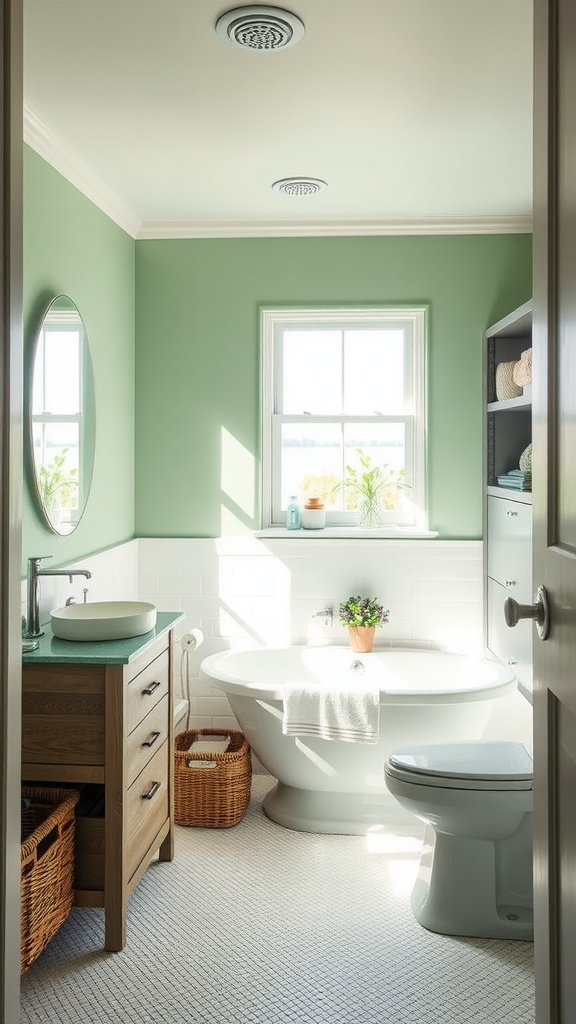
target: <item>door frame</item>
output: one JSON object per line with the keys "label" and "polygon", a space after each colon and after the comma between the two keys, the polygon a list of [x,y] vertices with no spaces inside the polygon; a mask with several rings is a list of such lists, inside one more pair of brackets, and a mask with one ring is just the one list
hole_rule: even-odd
{"label": "door frame", "polygon": [[22,403],[23,381],[22,356],[22,179],[23,121],[22,70],[23,24],[22,0],[3,0],[0,17],[2,63],[0,109],[1,146],[0,179],[1,236],[0,249],[0,550],[0,1024],[17,1024],[19,1017],[20,963],[20,758],[21,702],[21,579],[22,459]]}

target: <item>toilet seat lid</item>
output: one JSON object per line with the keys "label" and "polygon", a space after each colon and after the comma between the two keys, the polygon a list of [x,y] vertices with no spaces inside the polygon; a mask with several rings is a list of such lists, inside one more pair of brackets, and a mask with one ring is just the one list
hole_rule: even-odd
{"label": "toilet seat lid", "polygon": [[407,749],[390,752],[386,769],[392,776],[416,783],[466,789],[486,789],[497,788],[532,789],[533,765],[532,757],[524,744],[517,742],[495,742],[431,744],[415,745]]}

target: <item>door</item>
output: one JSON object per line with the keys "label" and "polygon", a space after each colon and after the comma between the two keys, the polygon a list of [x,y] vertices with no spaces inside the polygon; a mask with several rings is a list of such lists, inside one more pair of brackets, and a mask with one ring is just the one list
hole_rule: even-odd
{"label": "door", "polygon": [[535,749],[534,824],[536,999],[536,1024],[574,1024],[576,1016],[576,448],[576,0],[535,0],[534,273],[534,425],[534,585],[544,584],[549,594],[551,627],[548,639],[542,643],[534,630],[534,731]]}

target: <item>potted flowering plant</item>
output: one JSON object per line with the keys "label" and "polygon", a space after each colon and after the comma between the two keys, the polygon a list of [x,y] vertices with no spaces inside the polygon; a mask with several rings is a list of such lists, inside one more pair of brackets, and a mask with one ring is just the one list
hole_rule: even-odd
{"label": "potted flowering plant", "polygon": [[358,652],[369,652],[372,648],[375,630],[376,626],[381,626],[389,620],[389,613],[377,599],[358,596],[352,596],[339,605],[339,613],[340,623],[348,628],[351,647]]}

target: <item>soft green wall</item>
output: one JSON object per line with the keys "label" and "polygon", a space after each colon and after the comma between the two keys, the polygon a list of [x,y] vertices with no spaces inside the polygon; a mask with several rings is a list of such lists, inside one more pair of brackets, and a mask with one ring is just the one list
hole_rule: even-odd
{"label": "soft green wall", "polygon": [[78,529],[70,537],[58,538],[42,523],[26,472],[23,515],[23,565],[27,555],[52,553],[54,564],[70,561],[134,536],[214,536],[236,524],[258,527],[259,453],[259,311],[260,305],[425,303],[430,307],[428,445],[430,526],[447,538],[473,538],[482,535],[482,335],[485,328],[531,296],[531,239],[529,235],[254,239],[140,241],[136,243],[33,151],[25,147],[24,206],[24,344],[29,352],[43,308],[56,293],[68,293],[79,307],[87,327],[95,368],[97,412],[96,462],[90,501]]}
{"label": "soft green wall", "polygon": [[94,366],[97,415],[95,467],[90,497],[85,514],[75,532],[67,537],[58,537],[43,523],[30,483],[27,432],[25,436],[25,469],[23,505],[23,573],[28,555],[53,554],[53,566],[123,541],[134,536],[135,292],[135,241],[32,150],[24,147],[24,284],[23,307],[25,355],[25,382],[28,377],[28,361],[40,318],[50,299],[62,292],[74,299],[86,325]]}
{"label": "soft green wall", "polygon": [[[136,534],[142,536],[215,536],[235,518],[244,525],[258,527],[259,435],[259,353],[258,314],[260,305],[428,303],[430,311],[429,355],[428,456],[430,526],[446,538],[480,538],[482,531],[482,336],[485,328],[531,297],[531,235],[478,235],[466,236],[188,240],[140,240],[136,246]],[[229,495],[230,460],[243,467],[247,481],[241,493]],[[235,439],[222,466],[221,441],[223,428]]]}

